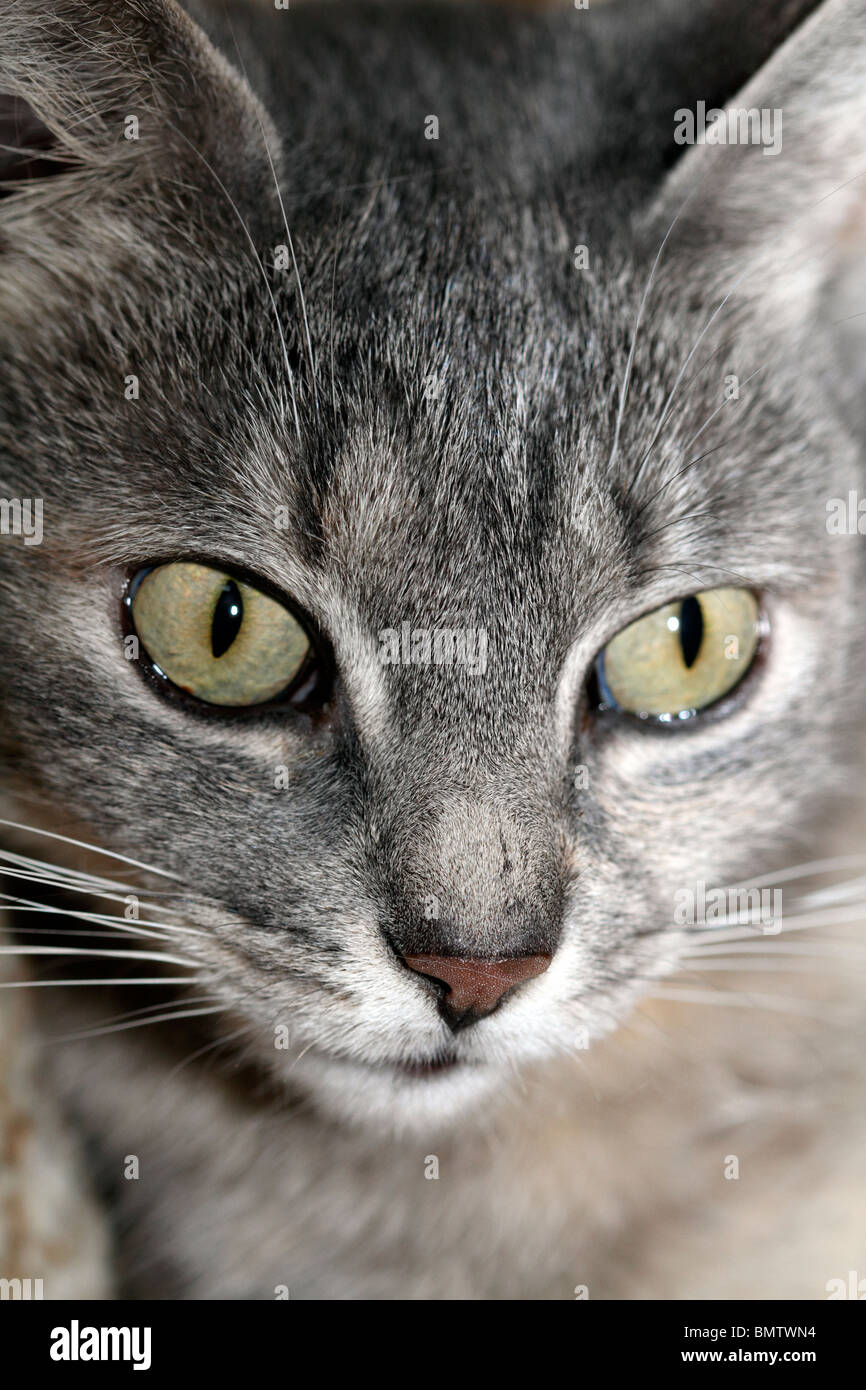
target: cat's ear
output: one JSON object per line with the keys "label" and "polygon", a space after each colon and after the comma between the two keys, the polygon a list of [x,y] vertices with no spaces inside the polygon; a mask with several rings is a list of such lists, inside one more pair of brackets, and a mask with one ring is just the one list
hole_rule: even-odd
{"label": "cat's ear", "polygon": [[63,167],[61,162],[51,157],[56,148],[56,139],[52,132],[23,99],[10,93],[0,93],[0,196],[30,179],[46,177]]}
{"label": "cat's ear", "polygon": [[805,369],[827,374],[832,388],[854,412],[858,428],[866,422],[859,410],[866,392],[866,0],[825,0],[720,113],[696,107],[672,113],[685,148],[650,216],[651,230],[661,238],[672,225],[669,266],[682,287],[698,287],[709,309],[728,297],[722,312],[742,319],[761,350],[797,352]]}
{"label": "cat's ear", "polygon": [[19,192],[83,198],[94,193],[103,198],[114,187],[128,199],[143,182],[152,187],[162,179],[200,186],[217,178],[238,201],[248,201],[268,169],[264,141],[275,151],[277,142],[266,115],[239,74],[226,61],[174,0],[59,0],[48,6],[41,0],[0,0],[0,194]]}

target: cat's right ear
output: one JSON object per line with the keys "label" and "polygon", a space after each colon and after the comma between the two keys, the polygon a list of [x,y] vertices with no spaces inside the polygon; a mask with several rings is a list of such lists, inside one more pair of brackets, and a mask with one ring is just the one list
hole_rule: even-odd
{"label": "cat's right ear", "polygon": [[0,94],[0,196],[12,192],[23,183],[33,179],[44,179],[66,167],[62,157],[58,157],[58,143],[55,135],[22,98],[11,94]]}
{"label": "cat's right ear", "polygon": [[174,0],[58,0],[49,6],[42,0],[0,0],[0,194],[26,193],[28,201],[96,198],[103,203],[115,189],[124,201],[163,182],[190,189],[211,187],[217,180],[234,199],[252,208],[270,178],[269,158],[278,159],[278,140],[265,113],[245,82]]}
{"label": "cat's right ear", "polygon": [[670,114],[680,126],[685,147],[648,220],[653,245],[669,230],[668,262],[679,286],[693,297],[696,287],[717,318],[745,316],[749,340],[759,363],[771,363],[777,352],[792,355],[838,399],[866,439],[866,35],[866,0],[825,0],[723,109],[710,111],[707,103]]}

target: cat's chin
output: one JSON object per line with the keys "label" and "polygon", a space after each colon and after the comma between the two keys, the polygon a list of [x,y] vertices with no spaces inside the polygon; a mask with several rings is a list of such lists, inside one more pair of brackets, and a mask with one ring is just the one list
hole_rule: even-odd
{"label": "cat's chin", "polygon": [[431,1127],[442,1129],[458,1124],[493,1105],[509,1091],[509,1069],[497,1065],[460,1063],[372,1065],[337,1059],[310,1052],[292,1068],[292,1083],[302,1086],[322,1114],[336,1123],[401,1137],[429,1133]]}

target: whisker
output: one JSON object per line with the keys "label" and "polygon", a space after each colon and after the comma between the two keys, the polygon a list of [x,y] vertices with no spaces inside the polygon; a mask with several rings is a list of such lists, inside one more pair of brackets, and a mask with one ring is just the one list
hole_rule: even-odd
{"label": "whisker", "polygon": [[40,861],[29,861],[0,848],[0,876],[14,877],[51,887],[55,887],[65,892],[79,892],[124,902],[130,894],[140,899],[145,898],[152,909],[159,912],[176,913],[179,909],[170,904],[153,901],[157,898],[173,897],[185,901],[194,899],[180,893],[166,893],[110,879],[105,879],[46,864],[42,866]]}
{"label": "whisker", "polygon": [[[17,936],[24,934],[28,937],[35,935],[40,936],[49,935],[64,938],[81,937],[87,939],[103,939],[117,942],[119,938],[116,930],[101,931],[87,928],[77,928],[65,926],[52,928],[35,926],[15,921],[12,926],[13,934]],[[169,942],[170,938],[158,932],[146,931],[136,931],[134,935],[156,941]],[[21,911],[34,911],[34,909],[21,909]]]}
{"label": "whisker", "polygon": [[840,884],[833,885],[828,888],[815,891],[806,895],[798,901],[807,902],[811,906],[818,906],[848,897],[856,897],[860,893],[866,894],[866,877],[859,877]]}
{"label": "whisker", "polygon": [[670,415],[670,408],[680,383],[690,362],[705,336],[740,284],[746,273],[741,278],[721,301],[705,323],[688,355],[683,362],[669,394],[662,408],[661,416],[655,429],[648,448],[641,460],[629,485],[626,495],[630,495],[636,485]]}
{"label": "whisker", "polygon": [[86,842],[43,829],[0,818],[0,825],[26,832],[30,834],[40,835],[120,861],[150,873],[180,881],[179,875],[160,869],[123,855]]}
{"label": "whisker", "polygon": [[676,515],[649,532],[642,532],[642,538],[645,542],[673,526],[677,526],[707,518],[715,520],[718,528],[718,522],[716,515],[712,509],[694,511],[685,515]]}
{"label": "whisker", "polygon": [[801,878],[859,866],[866,864],[866,854],[851,854],[810,861],[781,870],[756,876],[750,879],[728,887],[725,891],[744,891],[748,889],[791,881]]}
{"label": "whisker", "polygon": [[199,963],[168,954],[143,950],[112,949],[32,945],[0,945],[0,955],[31,956],[72,956],[144,960],[175,964],[197,968]]}
{"label": "whisker", "polygon": [[209,1052],[238,1038],[253,1032],[257,1025],[253,1024],[248,1024],[231,1033],[223,1035],[192,1053],[185,1058],[172,1069],[164,1079],[164,1084],[169,1084],[180,1071],[192,1062]]}
{"label": "whisker", "polygon": [[[862,908],[852,913],[847,909],[831,910],[821,913],[784,916],[781,920],[781,930],[769,932],[762,923],[738,923],[736,918],[720,919],[719,928],[710,923],[685,929],[696,939],[725,941],[765,939],[770,938],[783,939],[788,933],[818,929],[831,926],[856,924],[865,918]],[[730,930],[723,930],[723,921],[730,924]],[[685,930],[681,927],[672,930]]]}
{"label": "whisker", "polygon": [[311,1050],[314,1045],[312,1040],[294,1059],[289,1070],[293,1070],[303,1058]]}
{"label": "whisker", "polygon": [[[707,418],[702,425],[683,448],[682,452],[686,453],[692,448],[696,441],[713,420],[730,402],[735,397],[727,397]],[[766,369],[767,364],[764,364],[746,378],[741,384],[741,388],[744,387],[759,374]]]}
{"label": "whisker", "polygon": [[830,1021],[838,1022],[839,1017],[838,1010],[823,1008],[803,1000],[786,996],[759,994],[743,994],[672,986],[653,991],[643,997],[693,1004],[704,1004],[725,1007],[740,1007],[759,1008],[782,1013],[799,1013]]}
{"label": "whisker", "polygon": [[135,934],[141,932],[142,928],[151,928],[167,937],[174,935],[194,935],[203,936],[208,934],[198,929],[142,919],[128,920],[115,917],[107,914],[60,907],[37,902],[0,892],[0,901],[15,905],[16,912],[33,911],[41,914],[67,916],[76,920],[93,921],[101,925],[110,925],[121,931],[127,931]]}
{"label": "whisker", "polygon": [[339,216],[335,241],[331,283],[329,314],[330,377],[332,405],[335,418],[337,411],[337,396],[336,391],[334,349],[335,337],[335,303],[336,281],[344,214],[344,199],[341,195]]}
{"label": "whisker", "polygon": [[[44,874],[36,874],[0,865],[0,877],[18,879],[24,882],[36,883],[46,887],[54,888],[65,893],[80,893],[88,896],[118,903],[125,903],[129,896],[141,897],[141,893],[133,888],[128,895],[111,893],[104,889],[94,885],[51,878]],[[177,909],[161,904],[147,902],[148,910],[175,913]],[[166,929],[171,929],[168,923]]]}
{"label": "whisker", "polygon": [[[105,1017],[97,1026],[100,1027],[117,1022],[123,1022],[144,1016],[152,1013],[165,1011],[168,1006],[164,999],[158,1003],[152,1004]],[[176,1002],[177,1007],[188,1007],[209,1004],[215,1002],[224,1002],[221,995],[213,994],[209,995],[200,995],[192,998],[186,997],[179,998]]]}
{"label": "whisker", "polygon": [[108,887],[119,887],[124,886],[117,880],[94,874],[88,870],[77,869],[67,865],[61,865],[0,847],[0,859],[31,869],[37,873],[56,874],[65,878],[81,879]]}
{"label": "whisker", "polygon": [[[751,971],[760,972],[803,972],[812,974],[816,968],[813,961],[800,959],[776,961],[765,955],[755,955],[744,957],[732,955],[727,958],[710,960],[698,965],[691,961],[683,969],[684,973],[701,973],[714,971],[747,973]],[[827,962],[828,968],[836,962]]]}
{"label": "whisker", "polygon": [[153,1017],[140,1019],[61,1035],[54,1035],[47,1038],[47,1042],[69,1042],[104,1036],[122,1031],[151,1026],[159,1023],[203,1016],[216,1013],[226,1012],[229,1006],[223,1005],[199,1009],[188,1009],[176,1011],[166,1011]]}
{"label": "whisker", "polygon": [[[18,866],[23,870],[30,870],[35,876],[46,877],[56,877],[65,880],[82,881],[103,887],[120,888],[124,886],[115,880],[95,875],[86,871],[74,869],[10,851],[0,847],[0,860]],[[12,872],[5,868],[2,872]]]}
{"label": "whisker", "polygon": [[735,437],[736,432],[732,431],[729,435],[724,438],[719,444],[695,457],[669,478],[644,501],[635,514],[635,522],[639,518],[664,490],[675,482],[693,467],[708,457],[718,452]]}
{"label": "whisker", "polygon": [[172,977],[156,976],[152,977],[124,977],[113,979],[99,978],[75,980],[32,980],[5,982],[0,982],[0,989],[57,987],[64,988],[103,986],[114,986],[189,984],[190,976]]}
{"label": "whisker", "polygon": [[[703,562],[696,567],[706,573],[713,573],[722,574],[734,579],[739,587],[748,588],[753,585],[754,579],[743,575],[736,571],[708,562]],[[703,581],[696,575],[695,570],[689,570],[683,566],[672,564],[659,564],[652,567],[650,573],[657,575],[668,570],[672,572],[685,574],[696,583],[697,588],[703,587]]]}
{"label": "whisker", "polygon": [[620,395],[612,445],[607,467],[611,471],[618,449],[622,423],[624,416],[639,331],[646,303],[654,282],[657,270],[666,245],[683,211],[700,184],[699,182],[688,194],[673,218],[660,244],[647,279],[639,306],[627,358]]}
{"label": "whisker", "polygon": [[[311,384],[315,408],[318,412],[318,402],[316,378],[316,368],[305,300],[292,238],[289,227],[281,189],[274,164],[270,148],[259,108],[256,106],[256,116],[274,183],[292,262],[299,298],[311,372]],[[240,67],[244,77],[248,81],[244,60],[230,18],[226,16]]]}
{"label": "whisker", "polygon": [[272,288],[263,264],[245,220],[228,190],[219,175],[207,159],[188,138],[183,132],[163,115],[162,119],[184,142],[208,170],[223,193],[240,224],[252,251],[255,263],[260,272],[269,298],[280,340],[283,360],[289,382],[294,421],[299,442],[302,438],[295,387],[294,375],[291,366],[285,334]]}
{"label": "whisker", "polygon": [[[161,912],[174,912],[178,910],[169,904],[159,903],[152,900],[159,899],[176,898],[184,902],[198,900],[196,895],[176,890],[144,888],[140,885],[101,875],[65,864],[59,864],[19,853],[0,846],[0,873],[9,873],[13,871],[3,867],[4,862],[34,871],[35,881],[55,881],[58,887],[73,889],[73,880],[83,885],[86,891],[88,885],[147,898],[148,905]],[[18,792],[19,799],[30,799],[43,810],[43,803],[36,798],[25,798]],[[35,832],[36,827],[27,826],[28,831]],[[103,854],[110,853],[100,849]]]}
{"label": "whisker", "polygon": [[798,943],[783,942],[780,938],[773,938],[782,943],[770,946],[764,939],[759,942],[752,938],[747,938],[744,944],[708,945],[700,947],[697,951],[683,954],[682,959],[695,959],[707,957],[745,956],[752,957],[764,955],[771,957],[779,955],[814,957],[822,956],[833,957],[842,956],[853,959],[866,958],[866,950],[845,940]]}

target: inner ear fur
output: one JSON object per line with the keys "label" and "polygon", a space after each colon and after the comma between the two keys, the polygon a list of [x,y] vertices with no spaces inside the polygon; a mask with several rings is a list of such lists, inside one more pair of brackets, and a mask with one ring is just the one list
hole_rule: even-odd
{"label": "inner ear fur", "polygon": [[10,193],[21,184],[34,179],[44,179],[63,170],[67,163],[58,154],[58,142],[56,136],[22,97],[0,93],[0,196]]}
{"label": "inner ear fur", "polygon": [[[697,144],[685,149],[645,222],[648,239],[656,246],[670,229],[659,278],[668,284],[699,285],[707,310],[728,295],[727,315],[746,311],[752,338],[781,351],[806,351],[816,359],[832,363],[839,339],[843,377],[833,386],[852,398],[866,387],[866,224],[866,0],[825,0],[727,105],[725,126],[734,129],[728,112],[774,113],[774,140],[781,133],[780,149],[767,155],[760,140]],[[836,332],[841,317],[855,314],[844,331]]]}
{"label": "inner ear fur", "polygon": [[240,198],[249,189],[251,168],[262,181],[267,167],[263,129],[274,153],[278,144],[265,114],[243,80],[176,0],[57,0],[49,12],[42,0],[0,0],[0,146],[0,175],[6,191],[66,173],[75,174],[71,187],[79,196],[96,187],[102,197],[113,179],[128,193],[136,180],[167,181],[205,188],[217,178]]}

